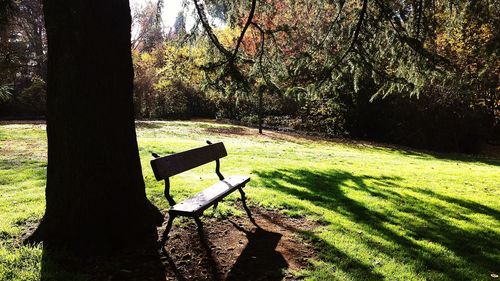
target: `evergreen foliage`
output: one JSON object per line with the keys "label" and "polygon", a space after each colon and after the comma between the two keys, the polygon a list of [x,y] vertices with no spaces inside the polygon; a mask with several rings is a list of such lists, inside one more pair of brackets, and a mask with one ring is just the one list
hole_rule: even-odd
{"label": "evergreen foliage", "polygon": [[[207,63],[201,67],[206,73],[207,85],[224,97],[238,101],[243,98],[255,104],[261,90],[283,102],[283,97],[293,97],[298,109],[292,115],[301,119],[298,127],[335,136],[350,136],[400,142],[423,147],[473,152],[478,150],[480,142],[496,139],[500,120],[498,84],[499,76],[498,43],[498,2],[465,1],[458,3],[447,1],[315,1],[283,1],[260,1],[228,2],[228,25],[220,31],[204,25],[207,36],[204,43],[210,49]],[[225,34],[234,34],[229,44],[219,43]],[[254,17],[246,18],[253,12],[251,3],[258,3]],[[209,2],[206,6],[221,5],[221,1]],[[435,130],[444,137],[434,138]],[[197,7],[205,13],[204,5]]]}
{"label": "evergreen foliage", "polygon": [[[483,142],[500,143],[500,62],[498,58],[499,42],[499,0],[483,1],[415,0],[411,1],[351,0],[330,1],[286,0],[247,1],[199,0],[184,2],[185,9],[179,13],[174,27],[166,30],[159,21],[164,1],[151,2],[133,13],[133,53],[135,68],[135,105],[137,118],[165,118],[182,119],[194,117],[227,118],[251,125],[258,125],[262,119],[266,127],[299,130],[336,137],[350,137],[400,143],[420,147],[442,150],[477,152]],[[25,102],[27,88],[36,89],[39,79],[43,80],[45,52],[32,52],[40,47],[30,44],[34,28],[26,28],[21,32],[11,24],[8,34],[20,34],[1,49],[0,75],[2,79],[0,113],[6,115],[30,111],[32,106]],[[29,11],[21,7],[34,0],[2,1],[1,5],[14,2],[13,11],[19,15]],[[186,26],[188,16],[197,20],[193,28]],[[32,71],[34,60],[41,70]],[[11,17],[13,22],[22,22],[21,17]],[[38,26],[32,22],[24,27]],[[44,97],[37,98],[43,103]]]}

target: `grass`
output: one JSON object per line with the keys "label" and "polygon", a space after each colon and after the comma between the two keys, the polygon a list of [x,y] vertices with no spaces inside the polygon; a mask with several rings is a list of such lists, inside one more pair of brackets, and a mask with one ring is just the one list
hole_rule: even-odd
{"label": "grass", "polygon": [[[246,128],[202,122],[138,122],[138,138],[148,197],[162,209],[168,208],[162,194],[163,183],[155,181],[149,165],[151,151],[164,155],[203,145],[205,140],[224,141],[230,156],[221,161],[223,175],[248,174],[252,177],[247,193],[252,203],[279,210],[291,216],[301,216],[320,222],[321,228],[302,234],[315,242],[321,250],[319,259],[311,261],[311,267],[296,274],[310,280],[491,280],[491,274],[500,274],[500,161],[461,155],[432,154],[366,145],[345,144],[294,137],[273,133],[261,136]],[[44,185],[46,162],[46,146],[44,126],[31,124],[3,124],[0,128],[0,280],[37,280],[40,275],[42,251],[39,247],[31,248],[18,245],[21,235],[36,224],[44,212]],[[180,200],[202,189],[216,179],[210,164],[172,178],[173,197]],[[238,213],[234,206],[235,195],[220,205],[217,215]],[[191,182],[201,182],[192,187]]]}

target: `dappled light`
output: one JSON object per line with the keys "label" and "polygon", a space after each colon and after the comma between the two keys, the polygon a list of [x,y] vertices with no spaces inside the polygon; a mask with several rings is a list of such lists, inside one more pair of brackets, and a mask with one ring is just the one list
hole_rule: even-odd
{"label": "dappled light", "polygon": [[[414,261],[408,266],[414,266],[416,271],[427,268],[432,279],[448,280],[473,279],[483,272],[492,272],[496,270],[500,245],[500,235],[497,230],[500,219],[500,211],[471,201],[437,193],[422,187],[407,187],[398,185],[402,178],[394,177],[375,177],[367,175],[356,176],[349,172],[338,170],[316,171],[291,169],[256,173],[262,181],[262,185],[290,195],[300,200],[308,201],[315,207],[288,206],[292,208],[301,208],[301,212],[311,212],[322,216],[327,212],[332,211],[336,214],[331,217],[324,216],[324,224],[334,230],[341,228],[353,234],[353,239],[367,248],[374,247],[382,253],[378,255],[395,258],[397,256]],[[334,237],[327,235],[319,238],[330,251],[336,251]],[[355,266],[342,269],[348,271],[358,271]],[[377,206],[370,204],[374,197],[377,202]],[[490,222],[491,226],[485,226],[484,222]]]}
{"label": "dappled light", "polygon": [[[169,208],[163,193],[163,184],[156,181],[150,168],[151,152],[167,155],[203,145],[207,139],[223,142],[230,156],[221,159],[221,171],[225,174],[248,174],[251,180],[245,189],[252,214],[259,229],[250,220],[243,209],[237,193],[227,197],[215,209],[209,208],[203,221],[203,236],[199,235],[195,223],[189,219],[176,221],[163,254],[153,255],[143,250],[122,253],[111,258],[90,259],[84,262],[44,248],[20,246],[22,237],[33,231],[43,212],[43,193],[46,165],[43,125],[2,125],[0,132],[2,152],[0,162],[2,169],[0,206],[5,214],[0,222],[3,251],[0,256],[5,261],[10,254],[9,275],[22,264],[32,264],[18,271],[34,280],[40,274],[62,279],[71,275],[77,280],[87,280],[92,277],[115,280],[161,280],[166,277],[174,280],[219,279],[241,280],[242,276],[266,276],[267,280],[297,277],[324,280],[380,280],[393,277],[399,280],[486,280],[496,272],[500,253],[500,209],[497,201],[500,170],[497,160],[461,155],[438,154],[380,146],[374,143],[336,142],[275,132],[262,136],[254,129],[209,122],[152,122],[140,121],[137,133],[147,195],[151,202],[164,212]],[[214,171],[215,165],[209,164],[173,177],[171,181],[171,194],[178,203],[218,181]],[[25,143],[30,145],[33,154],[25,154]],[[166,226],[158,228],[160,236]]]}
{"label": "dappled light", "polygon": [[88,0],[0,0],[0,281],[157,281],[172,280],[337,281],[378,280],[418,281],[495,280],[500,276],[500,75],[499,43],[500,0],[339,0],[122,0],[110,1]]}

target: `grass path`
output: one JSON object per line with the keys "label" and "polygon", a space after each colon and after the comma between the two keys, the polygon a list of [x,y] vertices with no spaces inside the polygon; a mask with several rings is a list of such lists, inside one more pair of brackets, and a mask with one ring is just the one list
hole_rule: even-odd
{"label": "grass path", "polygon": [[[226,144],[229,156],[221,161],[223,175],[248,174],[252,178],[247,193],[252,203],[280,210],[291,216],[303,216],[321,223],[321,227],[302,236],[315,242],[321,250],[321,260],[312,261],[309,270],[294,273],[312,280],[493,280],[491,273],[500,274],[500,161],[456,155],[437,155],[365,145],[344,144],[318,140],[312,140],[275,133],[258,136],[253,129],[205,122],[139,122],[137,132],[148,197],[160,208],[167,209],[167,204],[162,195],[163,183],[155,181],[149,165],[151,151],[164,155],[203,145],[205,140],[222,141]],[[37,280],[40,270],[41,248],[18,247],[19,236],[28,228],[35,226],[44,211],[44,184],[46,164],[45,126],[41,124],[2,124],[0,131],[0,280]],[[172,194],[178,200],[185,198],[212,183],[216,178],[210,164],[172,178]],[[240,212],[233,207],[235,195],[221,205],[213,216],[224,216]],[[200,182],[193,187],[191,182]]]}

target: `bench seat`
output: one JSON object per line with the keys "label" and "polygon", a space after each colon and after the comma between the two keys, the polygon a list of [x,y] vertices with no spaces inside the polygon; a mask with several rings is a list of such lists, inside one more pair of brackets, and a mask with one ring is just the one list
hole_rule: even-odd
{"label": "bench seat", "polygon": [[250,181],[250,178],[245,176],[231,176],[222,180],[208,188],[181,202],[173,206],[169,211],[169,213],[177,215],[192,216],[196,216],[200,214],[205,210],[218,202],[227,195],[239,188],[243,186]]}

